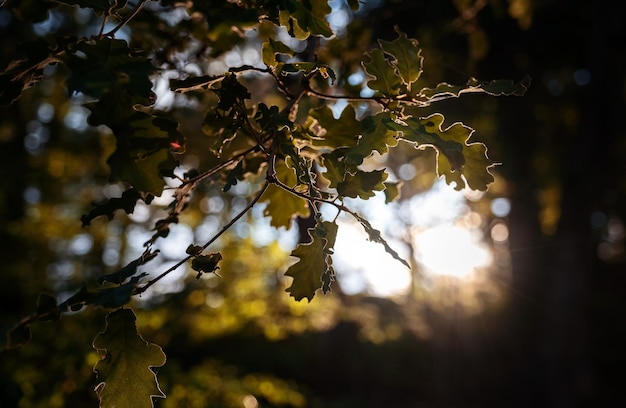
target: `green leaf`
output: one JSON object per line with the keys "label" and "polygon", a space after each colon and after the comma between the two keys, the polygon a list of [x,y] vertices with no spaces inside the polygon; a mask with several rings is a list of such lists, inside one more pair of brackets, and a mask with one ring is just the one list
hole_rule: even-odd
{"label": "green leaf", "polygon": [[311,35],[327,37],[331,37],[333,33],[326,19],[326,16],[332,11],[328,4],[327,0],[310,0],[303,4],[303,2],[296,0],[281,0],[279,4],[281,4],[279,14],[279,23],[286,28],[289,34],[301,40],[305,40]]}
{"label": "green leaf", "polygon": [[[335,120],[332,110],[328,105],[324,105],[322,108],[311,111],[311,115],[324,130],[323,133],[315,129],[310,129],[310,133],[317,135],[310,140],[312,145],[318,147],[327,147],[332,149],[336,149],[342,147],[352,147],[356,145],[359,135],[363,132],[364,128],[363,123],[356,119],[356,113],[353,106],[349,104],[343,110],[339,118]],[[316,127],[315,122],[309,127]]]}
{"label": "green leaf", "polygon": [[[467,128],[457,126],[446,131],[451,132],[461,132],[461,134],[455,137],[450,133],[444,135],[440,127],[444,119],[441,114],[435,114],[425,118],[418,119],[413,117],[406,120],[407,127],[398,125],[397,129],[402,132],[401,139],[415,143],[417,148],[433,147],[440,153],[446,156],[452,167],[452,169],[460,172],[465,162],[463,154],[463,146],[470,134]],[[462,139],[461,141],[456,139]]]}
{"label": "green leaf", "polygon": [[76,43],[69,46],[69,52],[65,54],[64,60],[71,73],[67,81],[68,92],[80,92],[98,98],[102,96],[107,91],[113,89],[124,89],[138,100],[134,103],[150,104],[152,84],[150,76],[154,69],[149,59],[142,57],[135,51],[129,48],[126,41],[104,37],[97,39],[92,39]]}
{"label": "green leaf", "polygon": [[311,191],[315,188],[315,175],[311,171],[311,160],[303,156],[300,150],[294,144],[291,140],[290,141],[279,145],[279,150],[284,156],[285,163],[287,167],[295,171],[297,179],[297,184],[307,186],[308,190]]}
{"label": "green leaf", "polygon": [[448,184],[455,182],[455,189],[462,190],[467,184],[471,189],[485,191],[494,180],[493,176],[489,170],[495,164],[486,156],[487,149],[485,145],[477,142],[468,143],[474,130],[460,123],[456,123],[442,130],[444,116],[437,113],[424,118],[406,120],[410,130],[402,137],[414,142],[421,143],[434,146],[437,151],[437,171],[439,176],[443,175]]}
{"label": "green leaf", "polygon": [[401,79],[396,73],[395,67],[390,64],[385,57],[384,52],[378,48],[366,53],[370,60],[362,63],[364,69],[367,74],[374,78],[367,81],[368,88],[379,92],[385,96],[395,96],[399,95],[401,87]]}
{"label": "green leaf", "polygon": [[400,187],[401,183],[399,182],[386,182],[382,184],[384,184],[385,188],[384,192],[385,196],[385,202],[386,204],[390,203],[395,200],[400,196]]}
{"label": "green leaf", "polygon": [[276,41],[269,37],[268,41],[263,43],[262,48],[262,55],[263,63],[269,66],[276,67],[278,64],[276,57],[277,54],[283,54],[291,56],[295,56],[295,52],[289,47],[281,41]]}
{"label": "green leaf", "polygon": [[412,84],[418,80],[422,72],[423,59],[421,56],[421,50],[418,46],[417,40],[408,38],[404,33],[397,30],[398,34],[398,38],[390,42],[381,40],[380,39],[379,43],[383,51],[395,59],[392,63],[403,82],[410,90]]}
{"label": "green leaf", "polygon": [[298,301],[306,298],[310,302],[313,298],[317,289],[321,289],[324,284],[324,289],[328,292],[330,283],[335,275],[332,265],[332,260],[331,256],[335,241],[338,227],[334,222],[323,221],[318,223],[316,227],[308,230],[312,240],[306,244],[300,244],[292,251],[291,256],[299,258],[298,262],[288,268],[285,275],[293,278],[291,286],[285,290]]}
{"label": "green leaf", "polygon": [[283,63],[277,64],[277,72],[284,75],[303,72],[306,77],[310,77],[316,74],[319,74],[326,79],[330,78],[333,84],[336,79],[336,75],[332,69],[326,64],[315,62],[294,62],[290,63]]}
{"label": "green leaf", "polygon": [[383,111],[374,116],[369,116],[362,121],[363,131],[356,147],[354,147],[346,153],[346,160],[348,164],[360,165],[366,157],[370,156],[375,151],[381,154],[388,152],[388,147],[397,145],[398,141],[397,138],[398,134],[395,123],[389,111]]}
{"label": "green leaf", "polygon": [[511,80],[495,80],[488,82],[483,82],[471,77],[466,85],[457,86],[446,83],[439,84],[434,88],[425,88],[420,91],[421,95],[429,99],[440,99],[448,97],[458,97],[462,94],[467,93],[484,93],[495,96],[507,96],[511,95],[520,96],[524,95],[531,83],[531,77],[525,76],[521,81],[516,83]]}
{"label": "green leaf", "polygon": [[[305,218],[309,216],[309,204],[307,200],[284,190],[272,184],[263,195],[260,201],[268,203],[263,213],[265,217],[271,217],[270,224],[276,228],[283,227],[290,229],[292,219],[298,216]],[[276,177],[285,184],[292,187],[298,184],[297,176],[294,171],[285,164],[284,161],[277,161],[275,166],[276,170]]]}
{"label": "green leaf", "polygon": [[321,164],[325,167],[326,171],[321,174],[329,181],[329,185],[331,188],[335,188],[345,179],[347,172],[345,163],[343,159],[345,155],[346,149],[337,149],[321,156]]}
{"label": "green leaf", "polygon": [[344,180],[337,185],[337,192],[341,197],[345,197],[367,199],[375,196],[375,191],[381,191],[385,189],[383,182],[387,179],[388,175],[384,170],[375,170],[370,172],[360,171],[360,170],[353,174],[347,173]]}
{"label": "green leaf", "polygon": [[100,401],[100,407],[113,408],[153,408],[153,397],[165,398],[165,394],[160,389],[156,375],[152,368],[164,365],[166,361],[166,356],[158,345],[146,342],[139,334],[136,327],[136,317],[131,309],[119,309],[107,315],[105,330],[97,335],[93,342],[93,346],[102,356],[101,360],[95,365],[94,370],[98,377],[99,382],[95,389]]}

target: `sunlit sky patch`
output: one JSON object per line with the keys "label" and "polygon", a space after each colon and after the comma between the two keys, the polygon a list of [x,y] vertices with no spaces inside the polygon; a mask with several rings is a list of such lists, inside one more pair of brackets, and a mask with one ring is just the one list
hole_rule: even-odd
{"label": "sunlit sky patch", "polygon": [[[368,237],[361,225],[346,220],[339,223],[337,240],[334,249],[335,254],[334,259],[340,285],[345,293],[350,294],[365,292],[375,296],[385,297],[407,293],[411,284],[410,269],[386,253],[383,246],[378,243],[368,241]],[[406,258],[406,250],[396,242],[389,240],[390,244],[399,252],[401,257]]]}
{"label": "sunlit sky patch", "polygon": [[461,278],[467,278],[479,267],[487,266],[492,260],[488,248],[481,243],[482,236],[474,233],[469,229],[453,225],[442,225],[428,229],[416,236],[414,243],[419,261],[423,266],[423,273],[434,275],[446,275]]}
{"label": "sunlit sky patch", "polygon": [[[392,247],[406,259],[408,250],[403,240],[410,236],[421,275],[434,276],[445,275],[463,279],[470,278],[477,269],[488,265],[492,260],[491,253],[483,241],[483,233],[479,230],[480,216],[469,211],[464,192],[457,191],[443,181],[439,181],[427,192],[416,196],[401,204],[385,205],[382,195],[369,200],[362,205],[362,212],[375,228],[380,229]],[[334,257],[339,283],[347,294],[365,292],[377,296],[391,296],[405,294],[411,288],[411,271],[386,253],[380,244],[369,242],[361,226],[346,218],[339,227]]]}

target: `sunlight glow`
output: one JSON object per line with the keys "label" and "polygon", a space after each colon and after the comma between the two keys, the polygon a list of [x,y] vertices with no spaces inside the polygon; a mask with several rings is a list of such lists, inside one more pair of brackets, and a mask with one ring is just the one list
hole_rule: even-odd
{"label": "sunlight glow", "polygon": [[[386,253],[382,245],[367,240],[367,235],[363,230],[360,224],[344,222],[340,222],[335,247],[335,254],[333,258],[338,275],[338,281],[345,293],[352,294],[363,292],[367,292],[375,296],[386,297],[404,294],[409,290],[411,283],[411,275],[410,270]],[[402,247],[390,240],[390,244],[397,250],[401,251]],[[402,252],[400,256],[407,257]]]}
{"label": "sunlight glow", "polygon": [[417,235],[415,242],[418,260],[424,267],[427,272],[434,275],[446,275],[461,278],[468,278],[475,272],[476,268],[487,266],[492,261],[492,257],[488,249],[478,241],[468,229],[451,225],[444,225],[431,228]]}

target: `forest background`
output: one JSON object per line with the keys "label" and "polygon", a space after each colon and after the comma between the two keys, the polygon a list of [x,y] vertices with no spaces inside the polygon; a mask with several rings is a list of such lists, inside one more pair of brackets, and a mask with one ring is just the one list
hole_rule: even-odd
{"label": "forest background", "polygon": [[[521,79],[528,74],[534,81],[523,97],[467,95],[438,103],[449,124],[460,120],[475,128],[477,138],[488,146],[496,180],[485,194],[464,194],[456,225],[470,225],[478,233],[493,262],[476,267],[471,277],[432,276],[413,256],[410,280],[401,291],[384,297],[348,259],[339,265],[332,292],[298,303],[285,292],[283,273],[298,237],[280,234],[259,220],[261,213],[240,221],[219,245],[224,258],[217,273],[196,278],[192,270],[133,300],[139,333],[147,340],[163,347],[168,362],[157,369],[160,386],[168,398],[154,400],[157,407],[230,407],[281,406],[308,407],[451,406],[618,406],[626,403],[623,389],[626,330],[620,317],[626,305],[621,289],[625,284],[626,137],[622,122],[626,92],[625,29],[614,2],[574,0],[410,1],[369,1],[357,13],[341,2],[333,2],[349,24],[344,33],[349,45],[333,50],[340,59],[373,47],[375,39],[392,40],[401,32],[420,42],[430,82],[465,83],[469,77]],[[99,154],[112,147],[96,128],[87,126],[79,103],[69,102],[62,81],[48,80],[25,92],[17,103],[0,110],[0,260],[0,323],[5,331],[35,311],[39,293],[47,292],[64,301],[86,280],[115,270],[128,262],[144,240],[137,223],[150,230],[153,220],[138,211],[129,217],[118,213],[111,224],[97,219],[85,230],[80,220],[96,197],[119,196],[114,186],[98,196],[92,184],[107,181]],[[32,407],[98,406],[93,369],[99,358],[91,342],[104,328],[105,309],[95,307],[32,325],[32,340],[21,347],[6,349],[0,354],[1,406]],[[401,201],[454,187],[437,184],[432,156],[412,151],[397,156],[387,165],[397,170],[408,161],[414,166],[403,178]],[[17,2],[7,1],[0,9],[1,69],[13,58],[16,38],[29,31],[41,36],[64,29],[49,19],[39,24],[25,24],[14,15]],[[184,220],[191,225],[228,222],[219,209],[241,206],[237,199],[250,192],[234,187],[230,199],[207,200]],[[70,8],[71,26],[93,25],[95,19]],[[188,152],[200,146],[189,139]],[[450,257],[468,257],[451,249]],[[383,252],[388,264],[398,262]]]}

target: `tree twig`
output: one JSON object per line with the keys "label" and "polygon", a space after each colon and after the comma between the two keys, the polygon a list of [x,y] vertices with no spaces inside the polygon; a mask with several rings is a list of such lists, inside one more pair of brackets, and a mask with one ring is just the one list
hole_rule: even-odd
{"label": "tree twig", "polygon": [[117,31],[118,31],[122,28],[128,23],[140,12],[147,0],[139,0],[135,8],[130,15],[129,15],[125,18],[116,26],[110,31],[108,33],[104,34],[104,36],[109,37],[113,37]]}
{"label": "tree twig", "polygon": [[[241,211],[207,242],[201,246],[203,252],[207,248],[229,229],[257,203],[269,186],[270,182],[266,181],[260,190],[245,208]],[[134,291],[133,295],[138,295],[146,291],[150,287],[164,277],[191,259],[194,255],[189,255],[178,262],[156,277]]]}

